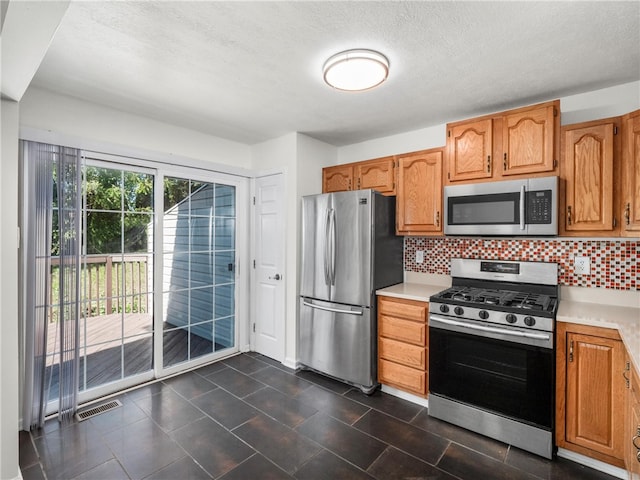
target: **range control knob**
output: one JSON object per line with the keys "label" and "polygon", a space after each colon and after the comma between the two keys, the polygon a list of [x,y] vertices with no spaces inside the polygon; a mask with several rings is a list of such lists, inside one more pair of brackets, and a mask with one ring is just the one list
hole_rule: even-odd
{"label": "range control knob", "polygon": [[450,306],[442,304],[444,305],[440,305],[439,310],[443,313],[448,313],[449,311],[449,307]]}
{"label": "range control knob", "polygon": [[512,314],[507,314],[506,316],[506,320],[507,322],[512,324],[516,322],[517,320],[517,319],[516,315]]}
{"label": "range control knob", "polygon": [[528,316],[524,318],[524,321],[525,325],[530,326],[530,327],[535,325],[536,322],[534,317]]}
{"label": "range control knob", "polygon": [[462,307],[457,306],[454,310],[455,314],[459,315],[463,315],[464,313],[464,311]]}
{"label": "range control knob", "polygon": [[488,312],[485,310],[481,310],[479,313],[479,317],[482,319],[487,319],[489,316],[489,312]]}

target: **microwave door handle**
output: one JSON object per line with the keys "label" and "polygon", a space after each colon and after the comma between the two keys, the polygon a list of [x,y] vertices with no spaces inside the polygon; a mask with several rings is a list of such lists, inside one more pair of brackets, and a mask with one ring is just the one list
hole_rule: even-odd
{"label": "microwave door handle", "polygon": [[521,185],[520,198],[519,212],[520,214],[520,230],[525,230],[525,200],[526,196],[525,189],[525,184]]}

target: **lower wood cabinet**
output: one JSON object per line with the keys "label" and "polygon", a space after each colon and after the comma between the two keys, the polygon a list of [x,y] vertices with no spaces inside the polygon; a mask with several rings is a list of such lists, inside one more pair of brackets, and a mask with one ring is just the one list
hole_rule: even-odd
{"label": "lower wood cabinet", "polygon": [[428,391],[428,303],[385,296],[378,296],[378,378],[379,382],[426,398]]}
{"label": "lower wood cabinet", "polygon": [[625,461],[625,465],[628,472],[630,480],[640,480],[640,375],[632,366],[627,357],[625,368],[625,382],[627,390],[626,401],[627,399],[624,441]]}
{"label": "lower wood cabinet", "polygon": [[556,433],[556,442],[558,446],[613,465],[624,468],[624,459],[625,387],[622,376],[625,362],[625,349],[617,330],[561,322],[557,323]]}

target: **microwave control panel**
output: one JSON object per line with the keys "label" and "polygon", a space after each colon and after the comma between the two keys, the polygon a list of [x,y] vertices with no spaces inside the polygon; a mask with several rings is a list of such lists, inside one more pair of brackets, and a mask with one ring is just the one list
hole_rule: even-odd
{"label": "microwave control panel", "polygon": [[526,192],[526,213],[525,218],[527,224],[548,224],[552,223],[552,190],[541,190],[539,191],[532,191]]}

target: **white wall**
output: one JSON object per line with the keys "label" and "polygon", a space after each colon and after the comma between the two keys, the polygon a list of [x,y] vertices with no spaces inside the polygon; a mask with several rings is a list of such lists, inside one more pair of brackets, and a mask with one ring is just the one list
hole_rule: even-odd
{"label": "white wall", "polygon": [[[234,168],[246,169],[251,167],[251,148],[247,145],[223,139],[199,132],[62,95],[56,94],[46,90],[30,87],[26,92],[20,103],[20,118],[21,138],[25,138],[113,154],[127,155],[145,159],[183,163],[182,158],[204,161]],[[236,173],[232,170],[223,169],[227,173]]]}
{"label": "white wall", "polygon": [[2,100],[0,126],[1,138],[0,187],[0,223],[2,230],[0,237],[0,271],[2,275],[0,281],[0,447],[0,478],[5,479],[19,478],[20,474],[18,465],[19,395],[18,378],[19,346],[18,321],[19,317],[18,300],[18,210],[18,137],[19,111],[17,102]]}
{"label": "white wall", "polygon": [[284,136],[252,146],[253,167],[256,172],[264,171],[269,172],[280,171],[285,174],[285,203],[286,215],[285,250],[286,254],[285,263],[285,364],[294,368],[297,360],[297,312],[299,249],[300,199],[302,195],[321,193],[321,170],[323,166],[335,164],[336,158],[336,148],[299,133],[291,133]]}
{"label": "white wall", "polygon": [[[565,125],[621,115],[640,108],[640,82],[633,82],[617,86],[560,98],[561,108],[561,124]],[[414,151],[445,146],[446,142],[446,123],[430,127],[346,146],[338,148],[337,164],[347,163]],[[547,100],[554,100],[558,97]]]}

